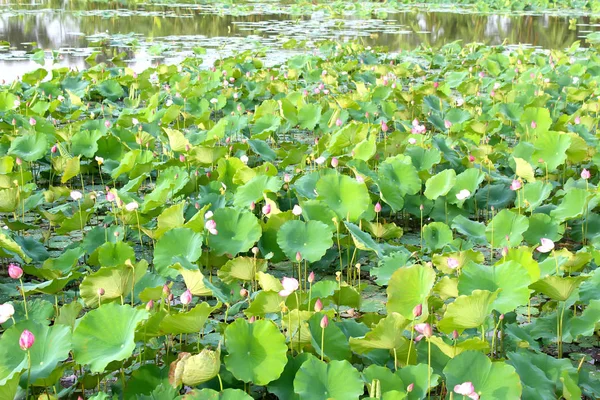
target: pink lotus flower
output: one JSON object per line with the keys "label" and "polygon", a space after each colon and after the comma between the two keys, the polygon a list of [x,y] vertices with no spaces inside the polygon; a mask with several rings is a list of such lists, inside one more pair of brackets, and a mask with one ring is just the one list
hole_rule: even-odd
{"label": "pink lotus flower", "polygon": [[387,132],[389,128],[386,122],[384,121],[382,121],[381,124],[381,129],[383,133]]}
{"label": "pink lotus flower", "polygon": [[116,199],[116,197],[114,193],[110,191],[108,191],[106,195],[106,197],[107,201],[112,202]]}
{"label": "pink lotus flower", "polygon": [[104,124],[107,129],[111,127],[111,122],[108,120],[107,119],[104,123]]}
{"label": "pink lotus flower", "polygon": [[341,127],[343,125],[343,121],[342,120],[338,118],[336,121],[336,123],[335,123],[337,127]]}
{"label": "pink lotus flower", "polygon": [[412,145],[416,144],[416,142],[417,142],[415,138],[409,138],[408,141],[408,143]]}
{"label": "pink lotus flower", "polygon": [[581,178],[585,180],[586,180],[590,179],[591,175],[590,171],[584,168],[581,173]]}
{"label": "pink lotus flower", "polygon": [[37,121],[32,117],[30,117],[29,121],[30,125],[35,126],[37,123]]}
{"label": "pink lotus flower", "polygon": [[416,134],[424,134],[426,131],[426,129],[424,125],[420,123],[417,119],[414,119],[412,122],[412,126],[411,133]]}
{"label": "pink lotus flower", "polygon": [[540,238],[541,246],[537,246],[536,250],[542,253],[547,253],[553,250],[555,246],[553,241],[551,239],[545,238]]}
{"label": "pink lotus flower", "polygon": [[35,337],[32,332],[28,330],[24,330],[21,335],[19,341],[19,346],[20,346],[22,350],[26,350],[30,349],[33,345],[35,341]]}
{"label": "pink lotus flower", "polygon": [[10,263],[8,267],[8,272],[9,276],[13,279],[19,279],[21,278],[23,274],[23,270],[22,269],[18,264],[14,263]]}
{"label": "pink lotus flower", "polygon": [[187,305],[191,303],[192,299],[192,294],[188,288],[180,297],[180,300],[183,305]]}
{"label": "pink lotus flower", "polygon": [[212,220],[208,220],[205,224],[205,228],[209,231],[209,233],[213,235],[217,235],[218,233],[217,229],[217,225],[216,221]]}
{"label": "pink lotus flower", "polygon": [[414,389],[414,383],[412,383],[408,385],[406,389],[407,392],[409,393],[413,391]]}
{"label": "pink lotus flower", "polygon": [[419,304],[414,307],[412,312],[415,319],[421,316],[422,315],[422,311],[423,307],[422,304]]}
{"label": "pink lotus flower", "polygon": [[419,339],[419,340],[423,337],[429,338],[433,335],[432,326],[428,323],[419,323],[421,324],[416,324],[414,327],[415,331],[416,331],[422,335]]}
{"label": "pink lotus flower", "polygon": [[299,286],[299,281],[294,278],[284,277],[281,282],[283,288],[279,293],[280,296],[284,297],[288,296],[297,290]]}
{"label": "pink lotus flower", "polygon": [[15,312],[13,305],[8,303],[7,303],[0,305],[0,324],[3,324],[13,316]]}
{"label": "pink lotus flower", "polygon": [[458,268],[459,264],[460,264],[458,259],[451,257],[450,256],[447,260],[447,265],[449,268],[454,270],[454,269]]}
{"label": "pink lotus flower", "polygon": [[450,129],[452,125],[452,124],[449,120],[445,120],[444,123],[444,125],[446,129]]}
{"label": "pink lotus flower", "polygon": [[537,127],[537,123],[534,121],[531,122],[531,127],[532,129],[536,129]]}
{"label": "pink lotus flower", "polygon": [[268,203],[262,207],[262,211],[264,215],[267,215],[271,213],[271,205]]}
{"label": "pink lotus flower", "polygon": [[461,395],[466,396],[473,400],[479,400],[479,395],[476,393],[473,385],[472,382],[464,382],[463,384],[457,385],[454,388],[454,392]]}
{"label": "pink lotus flower", "polygon": [[327,328],[329,324],[329,320],[327,316],[328,315],[324,315],[320,322],[320,326],[322,329],[326,329]]}
{"label": "pink lotus flower", "polygon": [[323,310],[323,304],[321,300],[322,299],[317,299],[314,306],[314,310],[315,312],[319,312]]}
{"label": "pink lotus flower", "polygon": [[522,186],[521,182],[518,180],[513,180],[510,186],[510,189],[514,191],[515,191],[519,190]]}

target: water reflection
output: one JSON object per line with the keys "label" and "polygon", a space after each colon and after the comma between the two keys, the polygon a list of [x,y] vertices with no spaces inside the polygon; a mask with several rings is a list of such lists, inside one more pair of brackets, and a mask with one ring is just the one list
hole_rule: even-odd
{"label": "water reflection", "polygon": [[427,12],[408,9],[404,12],[389,14],[384,19],[347,16],[342,19],[328,17],[321,13],[300,17],[282,13],[276,14],[216,15],[207,11],[206,7],[194,4],[156,5],[145,4],[132,6],[63,0],[30,1],[26,2],[0,2],[0,39],[11,43],[11,50],[0,52],[0,65],[5,79],[13,79],[18,73],[38,67],[23,52],[38,47],[49,50],[58,50],[65,55],[59,64],[85,68],[84,58],[99,47],[115,47],[128,50],[128,58],[137,69],[161,61],[176,62],[197,46],[215,49],[249,48],[258,44],[275,50],[287,39],[312,40],[331,38],[346,40],[358,38],[368,45],[386,45],[393,51],[424,45],[433,47],[457,40],[468,43],[474,41],[491,44],[524,44],[546,48],[565,48],[586,34],[581,30],[598,30],[599,26],[590,26],[589,17],[579,18],[578,25],[569,25],[569,18],[554,16],[517,16]]}

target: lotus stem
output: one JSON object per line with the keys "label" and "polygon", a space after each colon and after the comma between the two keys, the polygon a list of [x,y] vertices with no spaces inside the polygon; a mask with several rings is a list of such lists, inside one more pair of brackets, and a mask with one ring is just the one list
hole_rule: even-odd
{"label": "lotus stem", "polygon": [[143,252],[143,244],[141,230],[140,224],[139,213],[137,209],[135,210],[136,216],[138,232],[138,235],[142,252]]}
{"label": "lotus stem", "polygon": [[27,353],[28,371],[26,387],[26,397],[25,397],[27,400],[29,393],[30,382],[31,374],[31,358],[30,351],[31,350],[27,349]]}
{"label": "lotus stem", "polygon": [[324,340],[325,328],[322,328],[321,337],[321,361],[324,361]]}
{"label": "lotus stem", "polygon": [[563,304],[562,310],[560,314],[560,318],[558,324],[558,357],[560,360],[563,356],[563,352],[562,335],[564,314],[566,306],[566,300]]}
{"label": "lotus stem", "polygon": [[19,278],[20,283],[21,287],[21,292],[23,299],[25,315],[27,320],[29,319],[28,314],[28,310],[26,298],[26,295],[24,291],[24,286],[22,278]]}
{"label": "lotus stem", "polygon": [[218,375],[217,373],[217,377],[219,381],[220,390],[222,393],[223,389],[223,385],[222,380],[219,373]]}
{"label": "lotus stem", "polygon": [[297,304],[298,320],[298,342],[297,340],[298,346],[298,353],[302,352],[301,351],[301,325],[300,308],[300,304],[299,297],[297,291],[294,292],[296,299]]}
{"label": "lotus stem", "polygon": [[429,337],[427,338],[428,346],[428,385],[427,389],[428,395],[428,399],[432,398],[431,397],[431,393],[430,389],[431,385],[431,342]]}
{"label": "lotus stem", "polygon": [[406,364],[408,367],[410,360],[410,355],[414,338],[414,320],[411,324],[411,336],[409,344],[409,348],[407,357]]}

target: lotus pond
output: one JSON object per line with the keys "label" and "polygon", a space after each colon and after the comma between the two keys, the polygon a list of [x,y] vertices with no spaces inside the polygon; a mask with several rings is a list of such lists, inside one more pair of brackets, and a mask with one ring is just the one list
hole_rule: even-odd
{"label": "lotus pond", "polygon": [[34,69],[0,88],[0,255],[3,264],[0,280],[0,399],[320,399],[599,399],[600,245],[599,139],[600,57],[593,41],[550,50],[511,46],[456,43],[391,52],[385,47],[335,40],[312,42],[285,39],[279,46],[294,51],[281,60],[271,58],[263,47],[219,55],[208,67],[200,46],[179,62],[134,70],[119,57],[78,70],[64,67]]}

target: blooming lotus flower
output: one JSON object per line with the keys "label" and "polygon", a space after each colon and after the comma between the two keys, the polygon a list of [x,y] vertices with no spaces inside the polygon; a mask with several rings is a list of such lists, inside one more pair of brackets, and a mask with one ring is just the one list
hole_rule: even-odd
{"label": "blooming lotus flower", "polygon": [[19,279],[21,278],[23,274],[23,270],[22,269],[18,264],[14,263],[10,263],[8,267],[8,272],[9,276],[13,279]]}
{"label": "blooming lotus flower", "polygon": [[33,345],[35,341],[35,337],[32,332],[28,330],[24,330],[21,335],[19,341],[19,346],[20,346],[22,350],[26,350],[30,349]]}
{"label": "blooming lotus flower", "polygon": [[7,303],[0,305],[0,324],[3,324],[13,316],[15,312],[13,305],[8,303]]}
{"label": "blooming lotus flower", "polygon": [[468,396],[473,393],[474,393],[475,390],[473,385],[472,382],[465,382],[463,383],[454,387],[454,392],[461,395]]}
{"label": "blooming lotus flower", "polygon": [[329,321],[327,315],[324,315],[320,322],[320,326],[322,329],[326,329],[328,327],[329,323]]}
{"label": "blooming lotus flower", "polygon": [[109,191],[108,191],[106,195],[106,197],[107,201],[111,202],[115,200],[116,198],[115,194],[113,192]]}
{"label": "blooming lotus flower", "polygon": [[415,319],[421,316],[422,315],[422,311],[423,307],[422,304],[419,304],[414,307],[412,312]]}
{"label": "blooming lotus flower", "polygon": [[553,241],[551,239],[545,238],[540,238],[541,246],[538,246],[536,250],[542,253],[547,253],[553,250],[555,246]]}
{"label": "blooming lotus flower", "polygon": [[125,209],[128,211],[134,211],[138,209],[139,205],[136,201],[133,201],[125,205]]}
{"label": "blooming lotus flower", "polygon": [[581,178],[585,180],[586,180],[590,179],[591,175],[590,171],[584,168],[581,173]]}
{"label": "blooming lotus flower", "polygon": [[104,159],[102,157],[98,156],[96,156],[95,159],[98,164],[98,165],[102,165],[104,163]]}
{"label": "blooming lotus flower", "polygon": [[240,158],[241,161],[245,164],[247,164],[249,160],[248,156],[246,155],[242,155]]}
{"label": "blooming lotus flower", "polygon": [[205,224],[205,228],[213,235],[217,235],[218,233],[217,228],[216,230],[217,224],[214,220],[207,220]]}
{"label": "blooming lotus flower", "polygon": [[428,323],[419,323],[421,324],[416,324],[414,327],[415,331],[416,331],[421,334],[419,340],[423,337],[427,337],[428,338],[432,336],[433,334],[431,325]]}
{"label": "blooming lotus flower", "polygon": [[284,277],[281,282],[283,288],[279,293],[280,296],[284,297],[288,296],[297,290],[299,286],[299,281],[294,278]]}
{"label": "blooming lotus flower", "polygon": [[518,180],[514,179],[516,180],[513,180],[510,186],[510,188],[511,190],[515,191],[519,190],[522,186],[522,183]]}
{"label": "blooming lotus flower", "polygon": [[466,189],[463,189],[456,194],[456,198],[459,200],[463,200],[467,199],[471,195],[470,191]]}
{"label": "blooming lotus flower", "polygon": [[180,297],[180,300],[183,305],[187,305],[191,303],[192,299],[192,294],[188,288]]}
{"label": "blooming lotus flower", "polygon": [[459,265],[459,260],[455,258],[451,257],[450,256],[447,260],[447,266],[451,269],[456,269]]}
{"label": "blooming lotus flower", "polygon": [[298,216],[300,216],[302,213],[302,208],[298,205],[294,205],[293,209],[292,210],[293,215]]}
{"label": "blooming lotus flower", "polygon": [[78,201],[82,199],[83,197],[82,193],[80,191],[74,190],[70,192],[70,196],[74,201]]}
{"label": "blooming lotus flower", "polygon": [[323,310],[323,304],[320,298],[318,298],[315,303],[314,307],[314,311],[317,312],[319,312]]}
{"label": "blooming lotus flower", "polygon": [[316,159],[315,158],[315,163],[319,165],[321,165],[327,160],[322,156],[321,156]]}

